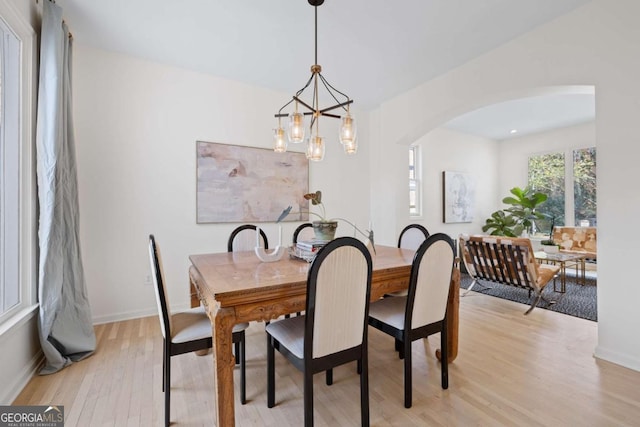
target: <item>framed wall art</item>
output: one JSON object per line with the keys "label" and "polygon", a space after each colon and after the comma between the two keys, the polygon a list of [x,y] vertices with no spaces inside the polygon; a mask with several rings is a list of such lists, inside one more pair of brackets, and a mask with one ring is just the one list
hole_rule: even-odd
{"label": "framed wall art", "polygon": [[475,183],[471,175],[466,173],[449,171],[443,171],[443,223],[468,223],[473,221],[475,204]]}
{"label": "framed wall art", "polygon": [[[262,222],[275,222],[285,208],[292,206],[292,212],[308,211],[308,201],[302,196],[308,192],[309,182],[309,163],[304,153],[289,152],[277,153],[270,149],[198,141],[196,145],[197,157],[197,223]],[[295,215],[291,214],[284,220],[289,221],[308,221],[308,213]]]}

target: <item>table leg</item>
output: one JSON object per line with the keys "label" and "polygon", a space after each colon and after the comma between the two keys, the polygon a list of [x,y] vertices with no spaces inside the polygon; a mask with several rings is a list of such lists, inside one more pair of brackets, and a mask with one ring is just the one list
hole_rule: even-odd
{"label": "table leg", "polygon": [[235,314],[233,310],[228,308],[217,308],[209,315],[212,320],[213,353],[214,373],[214,399],[216,403],[216,425],[220,427],[235,426],[235,421],[234,394],[233,381],[233,373],[235,362],[232,353],[232,329],[235,323]]}
{"label": "table leg", "polygon": [[[458,268],[454,268],[451,282],[447,308],[448,315],[447,318],[447,339],[448,363],[452,362],[456,359],[458,352],[458,340],[459,318],[460,285],[460,272]],[[436,357],[441,361],[441,353],[440,349],[436,349]]]}
{"label": "table leg", "polygon": [[555,281],[555,277],[554,280],[554,291],[556,292],[565,293],[566,291],[566,263],[563,261],[559,261],[560,269],[559,273],[560,279],[560,291],[556,291]]}

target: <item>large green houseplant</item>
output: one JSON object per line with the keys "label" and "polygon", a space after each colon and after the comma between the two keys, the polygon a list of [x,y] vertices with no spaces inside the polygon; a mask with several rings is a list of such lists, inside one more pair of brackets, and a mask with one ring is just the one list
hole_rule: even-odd
{"label": "large green houseplant", "polygon": [[505,197],[502,202],[511,206],[503,210],[499,210],[491,214],[491,217],[486,220],[485,225],[481,228],[485,232],[490,232],[491,235],[500,235],[512,237],[516,237],[521,236],[524,231],[530,232],[533,224],[533,220],[545,218],[545,215],[536,211],[537,207],[548,199],[546,194],[534,191],[530,186],[523,188],[515,187],[510,190],[511,196]]}

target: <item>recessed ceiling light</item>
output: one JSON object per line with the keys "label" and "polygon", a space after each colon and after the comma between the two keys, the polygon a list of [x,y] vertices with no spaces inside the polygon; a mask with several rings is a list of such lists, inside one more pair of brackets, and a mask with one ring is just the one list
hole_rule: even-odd
{"label": "recessed ceiling light", "polygon": [[513,129],[509,131],[511,132],[509,133],[514,134],[518,132],[518,131],[517,129]]}

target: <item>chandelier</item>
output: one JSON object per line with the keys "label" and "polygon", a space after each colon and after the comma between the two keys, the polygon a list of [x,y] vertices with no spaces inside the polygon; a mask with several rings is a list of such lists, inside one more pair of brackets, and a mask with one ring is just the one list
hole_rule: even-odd
{"label": "chandelier", "polygon": [[[356,124],[348,109],[354,101],[345,94],[334,88],[322,75],[322,67],[318,65],[317,52],[317,7],[323,4],[325,0],[308,0],[309,4],[315,8],[315,64],[311,66],[311,76],[304,86],[293,95],[292,99],[282,106],[275,116],[278,120],[278,126],[274,131],[274,152],[287,152],[287,140],[292,143],[299,143],[305,141],[305,116],[310,116],[309,133],[306,140],[307,144],[306,156],[310,161],[323,161],[325,150],[324,139],[320,133],[319,120],[321,116],[341,119],[341,124],[339,132],[339,140],[347,154],[353,154],[357,152]],[[337,104],[323,108],[319,107],[319,93],[320,83]],[[310,85],[314,88],[310,102],[304,101],[302,97],[303,93]],[[288,117],[289,121],[286,138],[281,122],[282,117]],[[284,109],[293,103],[293,109],[292,113],[283,113]],[[340,108],[346,112],[344,116],[338,115],[333,111]]]}

